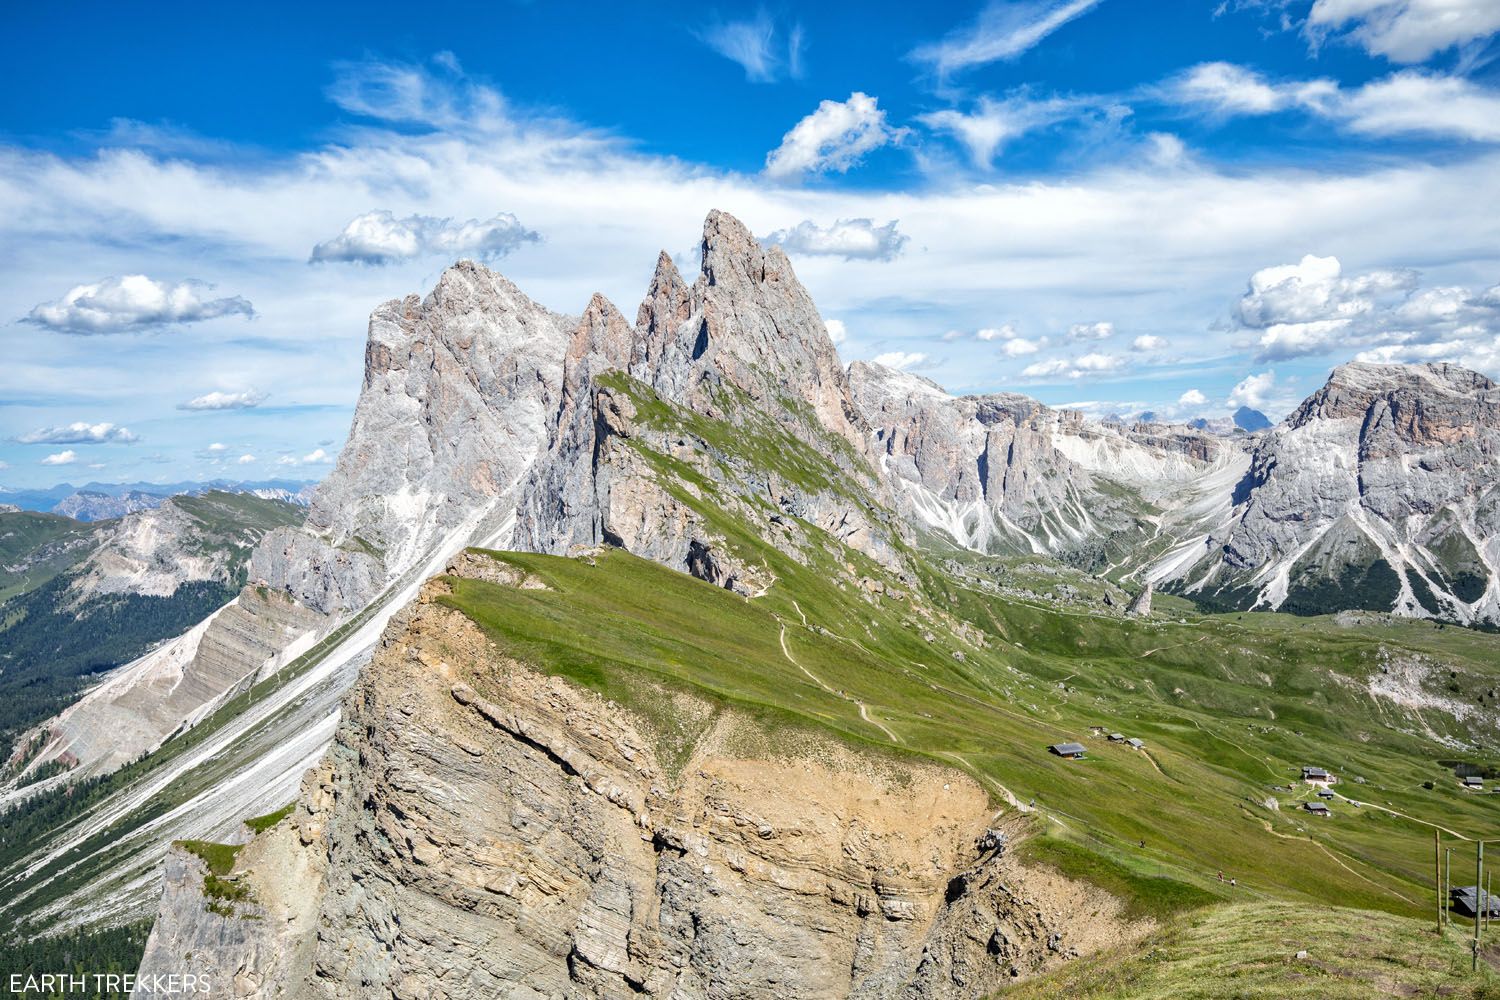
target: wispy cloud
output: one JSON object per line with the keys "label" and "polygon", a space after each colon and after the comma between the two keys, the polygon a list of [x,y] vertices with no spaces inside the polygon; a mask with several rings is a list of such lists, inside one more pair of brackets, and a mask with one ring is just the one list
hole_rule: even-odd
{"label": "wispy cloud", "polygon": [[137,274],[102,279],[96,282],[73,287],[61,299],[35,306],[26,317],[25,321],[59,332],[75,334],[106,334],[192,323],[230,315],[255,316],[251,303],[242,297],[211,298],[208,294],[214,286],[200,281],[162,282]]}
{"label": "wispy cloud", "polygon": [[1023,135],[1061,122],[1080,112],[1087,103],[1078,99],[1058,97],[1034,100],[1024,91],[998,99],[982,95],[968,112],[950,108],[922,115],[917,119],[930,129],[951,134],[964,146],[976,166],[986,169],[1009,142]]}
{"label": "wispy cloud", "polygon": [[941,41],[919,46],[909,54],[913,60],[931,66],[938,78],[946,78],[954,73],[971,67],[1014,58],[1029,50],[1066,23],[1086,13],[1099,4],[1102,0],[1029,0],[1029,2],[990,2],[973,24],[951,33]]}
{"label": "wispy cloud", "polygon": [[314,247],[309,262],[346,262],[381,265],[427,256],[461,257],[472,256],[482,260],[495,260],[526,244],[541,241],[537,233],[524,227],[514,215],[502,212],[485,221],[471,219],[463,222],[421,215],[398,218],[388,211],[378,210],[357,216],[347,224],[339,235]]}
{"label": "wispy cloud", "polygon": [[805,44],[805,34],[800,24],[795,24],[784,31],[763,7],[751,18],[713,23],[696,34],[700,40],[716,53],[738,64],[744,69],[747,81],[763,83],[774,82],[784,76],[800,78],[803,72],[803,48]]}
{"label": "wispy cloud", "polygon": [[764,238],[764,242],[779,244],[791,253],[819,256],[837,256],[849,260],[891,261],[899,254],[909,238],[897,231],[897,219],[878,226],[869,218],[839,220],[827,226],[821,226],[808,219],[791,228],[775,231]]}
{"label": "wispy cloud", "polygon": [[1259,116],[1297,109],[1328,120],[1349,132],[1373,136],[1416,135],[1448,137],[1485,142],[1500,142],[1500,92],[1463,77],[1407,69],[1348,90],[1330,79],[1275,81],[1247,67],[1221,62],[1198,65],[1169,80],[1156,91],[1167,101],[1203,110],[1216,117]]}

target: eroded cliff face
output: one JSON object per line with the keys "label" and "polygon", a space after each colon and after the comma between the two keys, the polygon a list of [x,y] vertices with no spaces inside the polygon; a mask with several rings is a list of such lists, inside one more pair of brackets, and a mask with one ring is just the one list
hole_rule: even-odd
{"label": "eroded cliff face", "polygon": [[1085,421],[1080,411],[1055,410],[1025,396],[1010,393],[954,397],[925,378],[866,362],[853,362],[849,371],[854,403],[870,431],[881,468],[895,488],[906,517],[967,548],[990,552],[1046,553],[1093,568],[1126,538],[1136,542],[1155,534],[1183,531],[1182,525],[1162,523],[1186,510],[1186,520],[1202,519],[1203,511],[1189,509],[1204,496],[1227,512],[1233,474],[1248,461],[1241,444],[1178,425],[1140,424],[1128,426]]}
{"label": "eroded cliff face", "polygon": [[[177,868],[142,973],[182,969],[181,955],[203,948],[235,951],[237,996],[880,997],[979,997],[1011,980],[1128,936],[1113,898],[1043,871],[1023,869],[1005,850],[1003,823],[982,789],[961,773],[848,749],[817,739],[772,738],[749,719],[716,713],[692,696],[663,689],[681,726],[666,734],[589,691],[501,657],[469,619],[434,602],[445,586],[436,581],[391,627],[349,698],[336,741],[323,767],[308,776],[299,808],[268,844],[245,849],[237,872],[263,909],[294,915],[244,933],[273,938],[241,942],[220,916],[198,917],[208,903]],[[317,921],[301,920],[293,900],[316,895]],[[275,873],[302,871],[294,883]]]}
{"label": "eroded cliff face", "polygon": [[1500,402],[1500,389],[1488,378],[1458,366],[1347,364],[1336,369],[1325,384],[1263,439],[1240,486],[1234,516],[1210,536],[1196,558],[1157,575],[1193,592],[1240,591],[1244,602],[1277,609],[1290,602],[1300,610],[1332,610],[1354,606],[1463,621],[1500,619]]}

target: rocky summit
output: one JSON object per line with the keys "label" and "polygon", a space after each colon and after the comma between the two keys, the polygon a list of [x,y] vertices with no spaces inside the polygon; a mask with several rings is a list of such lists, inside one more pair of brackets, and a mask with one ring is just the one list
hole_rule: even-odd
{"label": "rocky summit", "polygon": [[[1480,829],[1491,808],[1432,762],[1485,754],[1494,744],[1493,657],[1482,633],[1434,624],[1500,624],[1500,389],[1479,374],[1449,366],[1345,365],[1280,425],[1241,414],[1228,426],[1096,420],[1012,393],[954,396],[921,376],[861,361],[845,366],[787,256],[717,211],[707,217],[691,284],[663,252],[634,319],[598,294],[575,317],[556,314],[480,263],[456,263],[429,294],[386,302],[371,315],[362,389],[346,447],[305,511],[237,540],[236,555],[183,558],[176,502],[132,517],[113,550],[79,562],[76,586],[111,594],[128,577],[155,593],[210,576],[234,587],[191,628],[140,655],[19,741],[6,772],[6,801],[24,818],[0,844],[0,914],[32,936],[150,919],[142,976],[196,970],[239,997],[982,997],[1148,945],[1193,915],[1243,903],[1211,870],[1228,869],[1299,928],[1310,895],[1408,920],[1430,893],[1430,815],[1441,807],[1445,828]],[[1297,767],[1316,762],[1370,787],[1361,824],[1306,826]],[[1209,614],[1254,609],[1337,614],[1310,629],[1285,615]],[[49,554],[78,543],[52,527]]]}

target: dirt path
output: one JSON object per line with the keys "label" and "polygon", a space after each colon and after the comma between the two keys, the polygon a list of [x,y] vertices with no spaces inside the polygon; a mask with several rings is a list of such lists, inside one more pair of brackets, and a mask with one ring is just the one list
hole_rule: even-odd
{"label": "dirt path", "polygon": [[1277,832],[1269,820],[1261,818],[1260,822],[1271,835],[1281,839],[1303,841],[1312,844],[1345,870],[1383,891],[1388,892],[1408,903],[1415,906],[1421,905],[1407,896],[1388,886],[1380,883],[1359,872],[1347,864],[1333,852],[1321,843],[1310,837],[1289,835]]}
{"label": "dirt path", "polygon": [[1173,649],[1200,643],[1212,637],[1210,633],[1201,636],[1196,640],[1150,649],[1140,654],[1138,658],[1145,658],[1149,657],[1155,653],[1166,650]]}
{"label": "dirt path", "polygon": [[870,715],[865,703],[833,688],[798,661],[792,655],[786,642],[786,627],[784,622],[779,622],[780,628],[779,640],[784,656],[810,679],[826,692],[856,705],[859,715],[863,720],[884,732],[891,741],[900,744],[904,742],[900,736],[884,724]]}

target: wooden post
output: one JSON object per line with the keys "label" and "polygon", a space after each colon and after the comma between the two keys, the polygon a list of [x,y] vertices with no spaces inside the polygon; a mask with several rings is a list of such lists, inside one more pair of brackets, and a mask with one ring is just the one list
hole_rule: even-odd
{"label": "wooden post", "polygon": [[[1477,840],[1476,845],[1476,883],[1475,890],[1477,902],[1484,881],[1483,872],[1483,840]],[[1474,923],[1472,966],[1473,971],[1477,971],[1477,966],[1482,922],[1480,911],[1476,908]],[[1488,904],[1487,900],[1482,902],[1487,909]]]}
{"label": "wooden post", "polygon": [[1435,861],[1435,875],[1437,907],[1436,919],[1437,923],[1437,932],[1441,936],[1443,931],[1442,882],[1442,853],[1439,829],[1434,829]]}
{"label": "wooden post", "polygon": [[1443,915],[1443,922],[1445,929],[1452,923],[1452,886],[1451,859],[1454,848],[1445,846],[1444,850],[1445,860],[1444,880],[1442,901]]}

